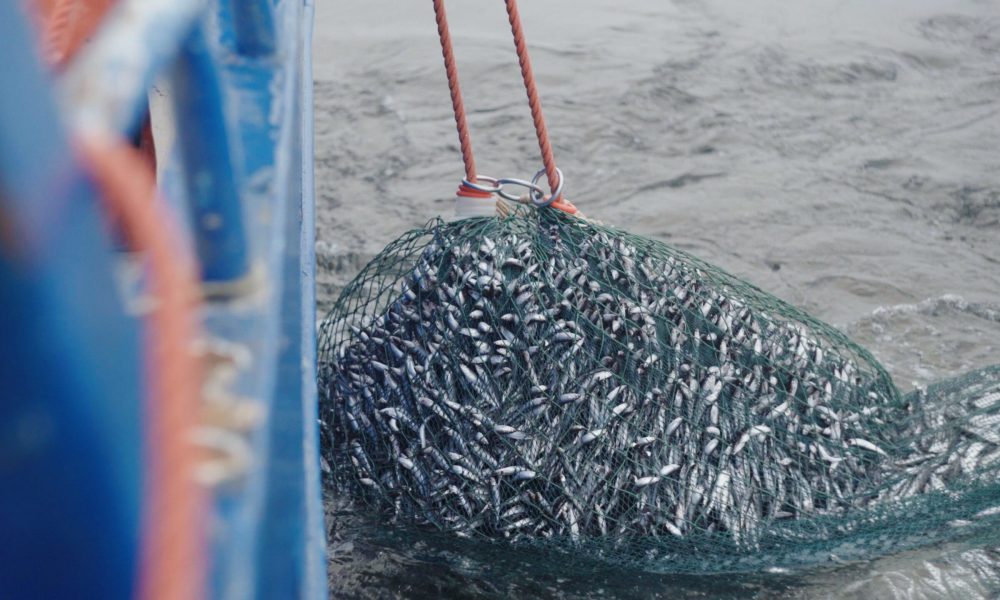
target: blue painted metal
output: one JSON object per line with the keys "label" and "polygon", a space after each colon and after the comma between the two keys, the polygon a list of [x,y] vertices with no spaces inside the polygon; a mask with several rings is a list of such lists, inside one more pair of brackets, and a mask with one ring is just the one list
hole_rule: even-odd
{"label": "blue painted metal", "polygon": [[302,30],[300,34],[301,85],[300,106],[301,155],[300,160],[302,191],[301,199],[299,271],[301,278],[297,283],[302,291],[300,301],[302,315],[298,331],[301,347],[303,393],[301,403],[304,418],[302,426],[305,432],[302,443],[304,482],[304,509],[302,551],[305,563],[302,576],[304,598],[324,598],[328,597],[327,545],[323,503],[317,382],[316,307],[316,239],[314,156],[314,107],[312,55],[315,0],[303,0]]}
{"label": "blue painted metal", "polygon": [[250,267],[239,178],[234,170],[232,125],[228,122],[223,86],[216,61],[207,39],[205,23],[195,27],[181,53],[171,75],[172,91],[177,121],[177,139],[183,164],[181,172],[185,185],[188,213],[203,281],[216,284],[239,281],[248,275]]}
{"label": "blue painted metal", "polygon": [[[115,79],[115,48],[102,41],[106,35],[135,44],[136,34],[103,33],[61,84],[64,112],[77,127],[119,133],[133,129],[143,90],[171,60],[171,49],[182,48],[171,70],[177,146],[163,163],[161,187],[190,214],[188,231],[209,282],[225,282],[245,276],[254,264],[252,283],[237,300],[207,304],[201,319],[210,340],[240,349],[252,358],[228,390],[240,403],[260,405],[267,419],[242,435],[253,459],[250,469],[212,491],[210,596],[218,598],[326,597],[326,582],[316,418],[311,75],[311,0],[212,0],[193,30],[190,26],[197,0],[121,0],[126,8],[177,6],[159,32],[135,12],[113,21],[151,36],[142,52],[118,63],[133,79]],[[0,35],[6,50],[0,58],[0,234],[0,394],[0,597],[120,597],[133,590],[141,476],[139,352],[136,321],[126,315],[111,276],[117,260],[102,232],[93,191],[72,160],[40,67],[28,54],[27,26],[10,3],[0,3]],[[87,78],[79,64],[112,69],[94,85],[118,80],[126,89],[89,94],[76,85]]]}
{"label": "blue painted metal", "polygon": [[247,57],[261,57],[273,53],[276,48],[276,36],[273,7],[274,0],[228,0],[226,7],[233,23],[233,47],[236,52]]}
{"label": "blue painted metal", "polygon": [[[315,299],[315,225],[313,183],[313,137],[311,46],[312,6],[310,2],[304,6],[303,30],[298,37],[301,62],[295,74],[295,85],[300,91],[292,125],[300,134],[290,148],[288,189],[289,201],[286,206],[286,239],[281,316],[282,337],[292,342],[281,351],[270,444],[269,485],[264,509],[266,516],[257,575],[262,598],[280,598],[286,593],[295,597],[316,598],[325,595],[326,575],[324,556],[325,536],[320,486],[317,396],[316,390]],[[281,587],[283,581],[298,582],[299,588],[292,590]]]}
{"label": "blue painted metal", "polygon": [[140,356],[137,323],[125,315],[112,275],[113,258],[91,185],[74,164],[47,79],[35,55],[30,25],[14,2],[0,2],[0,37],[5,43],[0,58],[0,224],[0,456],[0,598],[128,597],[133,589],[141,482],[140,471],[139,366],[134,357]]}
{"label": "blue painted metal", "polygon": [[241,485],[219,490],[217,508],[218,531],[215,555],[225,559],[214,566],[214,595],[222,598],[325,597],[326,579],[319,481],[315,379],[315,343],[312,166],[311,69],[311,6],[296,0],[274,2],[276,49],[273,56],[245,56],[223,42],[234,38],[235,22],[219,19],[219,38],[209,49],[220,68],[229,120],[237,134],[241,196],[253,263],[259,271],[260,284],[235,307],[231,303],[208,306],[206,326],[217,337],[245,345],[255,362],[235,383],[235,391],[250,401],[263,402],[270,417],[266,427],[251,434],[249,442],[260,468],[249,473]]}

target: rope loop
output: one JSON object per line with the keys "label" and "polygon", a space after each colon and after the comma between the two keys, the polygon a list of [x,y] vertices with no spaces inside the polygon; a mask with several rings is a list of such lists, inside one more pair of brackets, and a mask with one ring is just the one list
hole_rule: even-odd
{"label": "rope loop", "polygon": [[536,184],[542,175],[547,173],[547,169],[543,168],[536,173],[531,180],[532,188],[530,193],[532,203],[537,207],[545,207],[550,205],[557,201],[561,198],[564,179],[561,170],[555,167],[555,171],[558,179],[557,183],[549,196],[544,196]]}

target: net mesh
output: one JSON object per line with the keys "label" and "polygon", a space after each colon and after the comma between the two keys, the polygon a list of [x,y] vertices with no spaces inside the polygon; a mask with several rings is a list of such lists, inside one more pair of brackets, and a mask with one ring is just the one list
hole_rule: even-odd
{"label": "net mesh", "polygon": [[545,547],[627,566],[665,572],[698,573],[799,567],[870,557],[934,542],[962,538],[995,542],[1000,505],[1000,368],[987,369],[902,396],[880,364],[864,349],[833,328],[757,288],[673,247],[552,210],[518,210],[507,216],[433,222],[392,242],[348,285],[321,327],[321,429],[333,485],[351,492],[391,520],[436,528],[463,536]]}

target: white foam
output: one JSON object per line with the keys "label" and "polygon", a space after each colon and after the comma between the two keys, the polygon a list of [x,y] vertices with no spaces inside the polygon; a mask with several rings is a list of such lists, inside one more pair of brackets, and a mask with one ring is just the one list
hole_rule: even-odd
{"label": "white foam", "polygon": [[860,320],[878,320],[883,321],[902,316],[923,315],[934,315],[943,310],[951,310],[956,312],[969,314],[990,321],[1000,323],[1000,304],[992,303],[970,303],[960,296],[953,294],[944,294],[938,297],[929,298],[914,304],[901,304],[877,307],[870,316]]}

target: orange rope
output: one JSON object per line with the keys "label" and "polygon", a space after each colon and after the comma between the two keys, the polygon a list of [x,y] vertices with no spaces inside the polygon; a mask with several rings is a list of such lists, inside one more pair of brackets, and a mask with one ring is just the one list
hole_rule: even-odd
{"label": "orange rope", "polygon": [[99,185],[107,210],[122,225],[132,248],[143,251],[148,262],[151,291],[158,302],[147,323],[145,362],[145,376],[149,391],[145,417],[146,465],[138,596],[145,599],[182,600],[202,598],[204,594],[206,556],[202,537],[205,494],[193,477],[200,454],[189,438],[197,423],[200,401],[201,367],[191,350],[197,335],[197,287],[194,264],[184,252],[182,240],[172,226],[172,216],[156,194],[154,175],[141,153],[127,144],[88,139],[81,143],[82,158]]}
{"label": "orange rope", "polygon": [[[450,36],[450,32],[443,0],[433,0],[437,28],[442,48],[442,53],[458,132],[461,151],[465,167],[466,180],[475,184],[477,173],[470,135],[459,83],[457,68]],[[482,196],[482,193],[462,185],[459,189],[458,195]],[[464,192],[474,192],[474,194],[468,194]],[[489,198],[489,193],[484,196]]]}
{"label": "orange rope", "polygon": [[[539,95],[534,77],[525,37],[516,0],[505,0],[506,7],[528,100],[545,171],[550,189],[554,191],[560,183],[560,176],[557,172],[555,160],[541,106]],[[577,213],[577,208],[561,193],[554,200],[551,206],[571,214]]]}
{"label": "orange rope", "polygon": [[[547,178],[551,190],[555,191],[561,182],[544,119],[517,6],[516,0],[505,0],[519,62]],[[466,181],[476,183],[476,168],[464,106],[461,95],[456,63],[450,36],[443,0],[433,0],[434,9],[446,72],[466,175]],[[577,208],[560,194],[550,205],[571,214],[577,213]],[[458,195],[463,196],[490,198],[491,194],[470,188],[464,184],[459,187]]]}
{"label": "orange rope", "polygon": [[115,0],[51,0],[32,0],[42,26],[41,36],[44,52],[48,63],[57,69],[62,68],[96,30]]}
{"label": "orange rope", "polygon": [[516,0],[505,0],[508,15],[523,79],[539,146],[550,189],[555,190],[559,182],[555,161],[544,118],[528,52]]}
{"label": "orange rope", "polygon": [[476,175],[476,168],[471,146],[471,137],[469,131],[457,73],[457,65],[455,60],[445,8],[442,0],[433,0],[435,15],[449,89],[456,118],[456,122],[462,154],[468,180],[473,182]]}
{"label": "orange rope", "polygon": [[74,14],[77,10],[78,4],[73,0],[56,0],[50,16],[45,20],[50,24],[43,35],[43,42],[47,61],[55,67],[63,66],[69,54],[69,42],[73,21]]}

